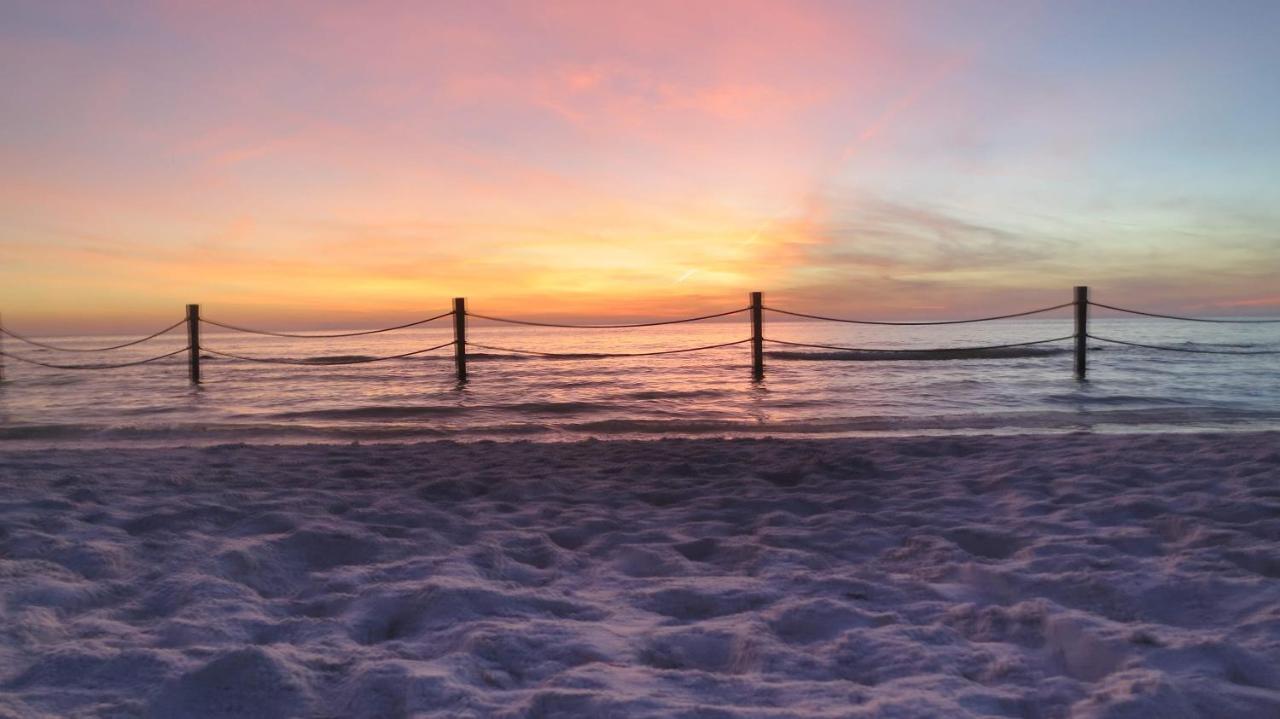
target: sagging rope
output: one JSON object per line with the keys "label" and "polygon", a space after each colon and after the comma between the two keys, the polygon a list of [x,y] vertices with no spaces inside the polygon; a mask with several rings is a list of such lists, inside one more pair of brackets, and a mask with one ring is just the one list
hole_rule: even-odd
{"label": "sagging rope", "polygon": [[1098,307],[1126,313],[1151,317],[1183,321],[1211,323],[1252,324],[1280,323],[1280,319],[1224,319],[1196,318],[1154,313],[1118,307],[1090,301],[1089,304]]}
{"label": "sagging rope", "polygon": [[89,353],[111,351],[144,343],[168,333],[184,324],[187,320],[183,319],[174,324],[143,338],[113,346],[92,348],[74,348],[48,344],[34,340],[0,326],[0,333],[8,335],[22,342],[35,346],[55,351]]}
{"label": "sagging rope", "polygon": [[582,329],[613,329],[649,327],[694,322],[733,315],[749,310],[745,307],[736,310],[688,318],[640,323],[618,324],[571,324],[542,322],[490,316],[471,312],[467,312],[467,316],[504,323],[531,326]]}
{"label": "sagging rope", "polygon": [[1190,353],[1228,355],[1269,355],[1280,354],[1280,350],[1250,350],[1242,351],[1198,349],[1192,348],[1183,348],[1144,344],[1097,336],[1089,333],[1088,337],[1093,340],[1148,349],[1164,351]]}
{"label": "sagging rope", "polygon": [[912,349],[908,348],[895,349],[881,348],[858,348],[820,344],[800,343],[764,338],[765,342],[790,346],[853,352],[884,353],[935,353],[981,351],[1021,347],[1043,344],[1073,339],[1073,334],[1062,337],[1026,342],[996,345],[981,346]]}
{"label": "sagging rope", "polygon": [[151,363],[189,351],[190,347],[185,347],[169,353],[142,360],[122,363],[106,364],[65,365],[42,362],[4,351],[0,351],[0,356],[9,357],[30,364],[54,369],[77,370],[99,370],[123,368]]}
{"label": "sagging rope", "polygon": [[239,360],[259,363],[306,366],[331,366],[364,364],[406,358],[437,350],[454,345],[454,340],[439,345],[402,354],[380,357],[330,361],[316,360],[310,361],[273,358],[250,357],[226,352],[206,347],[202,347],[202,351],[215,355]]}
{"label": "sagging rope", "polygon": [[470,347],[526,355],[575,359],[601,359],[627,357],[638,357],[664,355],[693,352],[721,348],[743,344],[752,341],[748,338],[738,341],[688,348],[647,352],[625,353],[553,353],[494,346],[469,342],[466,344]]}
{"label": "sagging rope", "polygon": [[337,338],[361,336],[383,333],[412,327],[432,322],[453,315],[452,310],[432,317],[400,325],[378,329],[343,333],[321,334],[300,334],[279,332],[242,327],[204,318],[199,321],[203,323],[235,331],[253,334],[286,338]]}
{"label": "sagging rope", "polygon": [[762,309],[773,312],[803,318],[843,323],[869,325],[902,326],[926,326],[977,323],[1034,315],[1073,306],[1075,302],[1068,302],[1058,305],[1010,314],[970,319],[938,321],[901,322],[897,321],[880,321],[839,318],[795,312],[767,306]]}

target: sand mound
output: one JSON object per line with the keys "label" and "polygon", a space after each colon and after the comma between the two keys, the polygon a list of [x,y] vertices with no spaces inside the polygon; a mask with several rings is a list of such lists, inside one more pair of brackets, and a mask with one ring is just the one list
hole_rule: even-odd
{"label": "sand mound", "polygon": [[311,715],[306,675],[278,652],[263,647],[247,647],[225,653],[194,670],[166,683],[148,708],[147,716],[156,719],[278,719]]}

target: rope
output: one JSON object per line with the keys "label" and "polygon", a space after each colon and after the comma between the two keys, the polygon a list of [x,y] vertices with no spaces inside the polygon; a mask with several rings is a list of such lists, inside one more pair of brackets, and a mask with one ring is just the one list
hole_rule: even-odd
{"label": "rope", "polygon": [[31,364],[54,369],[77,370],[98,370],[122,368],[146,364],[171,357],[189,351],[190,347],[185,347],[166,354],[137,361],[113,364],[99,364],[67,365],[47,363],[31,359],[12,353],[0,351],[0,356],[8,357]]}
{"label": "rope", "polygon": [[1074,338],[1074,334],[1062,337],[1028,342],[983,346],[911,349],[859,348],[790,342],[765,338],[766,342],[791,346],[857,352],[888,353],[921,353],[979,351],[1021,347],[1062,341]]}
{"label": "rope", "polygon": [[739,345],[751,341],[750,338],[737,341],[690,348],[649,352],[629,353],[552,353],[493,346],[467,342],[468,346],[484,349],[507,352],[518,354],[553,357],[589,359],[594,358],[639,357],[693,352]]}
{"label": "rope", "polygon": [[235,331],[261,335],[289,338],[337,338],[370,335],[403,329],[427,323],[452,315],[452,311],[428,318],[400,325],[378,329],[345,333],[323,334],[297,334],[247,328],[220,322],[213,320],[201,318],[201,322]]}
{"label": "rope", "polygon": [[1242,351],[1214,350],[1170,347],[1166,346],[1150,345],[1102,337],[1089,334],[1090,339],[1111,343],[1149,349],[1165,351],[1190,353],[1232,355],[1267,355],[1280,354],[1280,350]]}
{"label": "rope", "polygon": [[1280,322],[1280,319],[1222,319],[1194,318],[1154,313],[1118,307],[1090,301],[1089,304],[1094,306],[1131,314],[1167,319],[1195,322],[1249,324],[1272,323]]}
{"label": "rope", "polygon": [[511,324],[545,327],[585,329],[605,329],[638,328],[694,322],[736,314],[747,310],[750,308],[741,308],[736,310],[682,319],[628,324],[567,324],[540,322],[490,316],[475,313],[467,312],[467,316],[493,321]]}
{"label": "rope", "polygon": [[31,345],[51,350],[67,352],[80,352],[85,353],[111,351],[143,343],[172,331],[185,323],[185,318],[172,325],[140,339],[113,346],[96,348],[73,348],[47,344],[26,337],[4,327],[0,325],[0,333],[6,334],[18,340]]}
{"label": "rope", "polygon": [[862,320],[839,318],[801,313],[765,306],[763,309],[782,314],[811,319],[854,324],[901,326],[918,326],[947,325],[986,322],[1032,315],[1052,311],[1074,305],[1074,301],[1061,304],[1023,312],[979,318],[942,321],[903,322]]}
{"label": "rope", "polygon": [[259,363],[310,366],[349,365],[370,363],[405,358],[429,352],[453,345],[455,341],[451,341],[436,346],[396,355],[372,358],[366,358],[338,361],[314,361],[251,357],[239,355],[205,347],[201,349],[212,354],[234,359]]}

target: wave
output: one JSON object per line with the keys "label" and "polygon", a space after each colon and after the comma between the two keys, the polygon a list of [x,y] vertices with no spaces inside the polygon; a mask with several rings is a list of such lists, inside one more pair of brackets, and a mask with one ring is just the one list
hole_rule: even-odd
{"label": "wave", "polygon": [[904,351],[766,351],[767,358],[788,361],[936,361],[986,359],[1007,359],[1052,356],[1067,354],[1073,350],[1065,348],[1017,347],[1007,348],[969,350],[963,349],[933,351],[929,352]]}
{"label": "wave", "polygon": [[1158,405],[1192,405],[1191,401],[1169,397],[1161,397],[1130,395],[1088,395],[1066,394],[1054,394],[1043,397],[1044,401],[1056,404],[1085,405],[1116,405],[1135,404]]}
{"label": "wave", "polygon": [[[1264,349],[1278,349],[1280,345],[1273,343],[1244,343],[1206,342],[1189,340],[1177,341],[1164,341],[1157,339],[1144,339],[1142,340],[1131,340],[1159,347],[1173,347],[1203,350]],[[1091,344],[1087,347],[1090,353],[1107,351],[1118,352],[1136,352],[1150,349],[1144,347],[1113,344]],[[1117,336],[1116,339],[1128,339]]]}
{"label": "wave", "polygon": [[69,439],[80,438],[100,431],[104,428],[89,425],[67,424],[35,424],[31,425],[0,427],[0,440],[16,440]]}
{"label": "wave", "polygon": [[445,438],[456,433],[445,428],[418,426],[411,428],[372,428],[368,431],[357,428],[345,428],[339,431],[324,427],[300,423],[276,424],[260,422],[242,423],[231,422],[217,423],[200,422],[187,424],[115,425],[80,423],[19,425],[0,428],[0,441],[75,441],[97,443],[164,441],[166,446],[185,445],[200,446],[231,441],[264,444],[303,440],[308,441],[350,441],[354,439],[420,439]]}
{"label": "wave", "polygon": [[[23,378],[23,384],[33,386],[42,386],[53,387],[75,385],[84,383],[87,378],[79,373],[70,373],[66,374],[53,374],[35,375]],[[15,382],[11,377],[0,382],[0,384],[11,383]]]}
{"label": "wave", "polygon": [[721,397],[725,396],[729,393],[722,390],[709,390],[649,390],[626,393],[619,396],[629,399],[643,400],[664,399],[679,399]]}
{"label": "wave", "polygon": [[1187,340],[1177,344],[1186,347],[1216,349],[1241,349],[1270,348],[1274,345],[1258,343],[1227,343],[1199,342]]}
{"label": "wave", "polygon": [[611,406],[599,403],[585,402],[536,402],[504,403],[475,406],[447,405],[389,406],[371,406],[309,410],[299,410],[273,413],[265,416],[272,419],[306,420],[404,420],[456,416],[482,411],[507,411],[515,413],[542,414],[581,414],[609,410]]}
{"label": "wave", "polygon": [[1161,426],[1236,425],[1280,421],[1280,413],[1205,407],[1194,407],[1177,410],[1166,408],[1144,408],[1103,410],[1086,413],[1058,410],[990,413],[972,413],[926,416],[885,416],[835,417],[774,422],[758,422],[742,420],[678,420],[614,419],[577,423],[563,428],[578,433],[623,435],[692,434],[831,434],[895,432],[900,433],[938,431],[1059,430],[1087,430],[1102,426]]}
{"label": "wave", "polygon": [[27,425],[0,427],[0,443],[30,443],[37,447],[51,442],[63,446],[204,446],[232,443],[254,444],[341,443],[356,441],[389,442],[411,442],[427,440],[465,439],[473,440],[500,437],[540,437],[545,439],[556,433],[557,427],[545,423],[527,422],[471,426],[460,428],[423,425],[350,425],[337,428],[294,422],[276,424],[259,422],[242,424],[230,422],[160,425],[100,425],[80,423]]}
{"label": "wave", "polygon": [[331,364],[351,362],[366,362],[377,359],[375,356],[354,354],[355,355],[324,355],[299,358],[293,361],[303,362],[313,364]]}
{"label": "wave", "polygon": [[[98,425],[86,423],[12,425],[0,428],[0,442],[65,443],[93,446],[133,445],[200,446],[229,443],[276,444],[365,441],[400,442],[449,439],[470,441],[508,437],[553,440],[592,437],[601,439],[667,436],[678,437],[756,437],[772,435],[946,434],[1164,430],[1205,431],[1216,429],[1280,429],[1280,412],[1195,406],[1099,409],[1094,411],[1046,410],[1016,412],[943,414],[931,416],[844,416],[761,422],[747,419],[637,419],[615,418],[577,422],[517,421],[451,426],[385,423],[349,424],[336,427],[297,421],[297,417],[278,417],[280,421],[202,422],[147,425]],[[368,410],[375,413],[415,408],[355,408],[348,410],[317,411],[302,419],[351,418],[353,411]],[[530,406],[571,403],[526,403]]]}
{"label": "wave", "polygon": [[429,418],[462,415],[472,408],[457,406],[435,405],[433,406],[371,406],[335,409],[301,410],[272,413],[266,416],[272,419],[305,420],[387,420]]}
{"label": "wave", "polygon": [[468,361],[526,361],[538,358],[534,356],[507,354],[483,353],[472,353],[468,352],[466,356]]}
{"label": "wave", "polygon": [[526,403],[503,404],[492,405],[494,409],[531,413],[542,413],[571,414],[604,411],[616,408],[614,406],[601,403],[585,402],[524,402]]}

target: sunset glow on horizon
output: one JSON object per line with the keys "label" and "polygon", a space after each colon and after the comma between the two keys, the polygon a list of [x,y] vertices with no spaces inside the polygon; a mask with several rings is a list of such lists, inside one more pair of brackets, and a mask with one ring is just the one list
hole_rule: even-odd
{"label": "sunset glow on horizon", "polygon": [[200,302],[223,317],[317,328],[443,311],[456,295],[490,311],[561,317],[684,315],[740,307],[748,290],[764,290],[798,308],[900,319],[1016,309],[1068,300],[1071,285],[1088,284],[1116,304],[1214,314],[1280,315],[1280,134],[1278,3],[737,2],[608,3],[6,3],[1,11],[0,313],[16,327],[49,332],[129,329],[178,316],[185,302]]}

